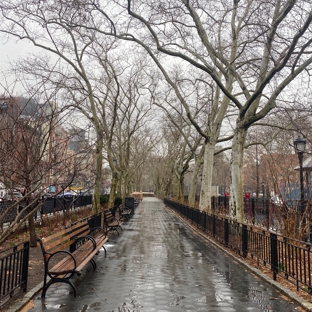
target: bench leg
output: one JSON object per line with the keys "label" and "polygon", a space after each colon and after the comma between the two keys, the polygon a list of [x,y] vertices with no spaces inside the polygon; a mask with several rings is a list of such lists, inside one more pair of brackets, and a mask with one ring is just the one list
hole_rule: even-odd
{"label": "bench leg", "polygon": [[45,284],[42,291],[41,298],[45,298],[45,297],[47,290],[52,284],[60,282],[65,283],[71,286],[71,287],[73,291],[75,299],[76,297],[76,290],[74,286],[70,281],[69,278],[54,278],[52,276],[48,283]]}
{"label": "bench leg", "polygon": [[[103,246],[102,244],[101,249],[102,247],[105,253],[105,258],[107,254],[107,251],[104,245]],[[96,254],[97,256],[100,252],[100,251],[99,249],[98,252]]]}
{"label": "bench leg", "polygon": [[115,227],[110,227],[106,232],[106,237],[109,231],[114,231],[115,230],[119,236],[119,233],[117,227],[120,227],[122,231],[122,228],[119,226],[113,226]]}
{"label": "bench leg", "polygon": [[97,270],[96,269],[96,262],[92,259],[91,258],[90,263],[91,263],[93,267],[93,271]]}
{"label": "bench leg", "polygon": [[101,247],[103,247],[105,254],[105,258],[107,254],[107,251],[104,245]]}

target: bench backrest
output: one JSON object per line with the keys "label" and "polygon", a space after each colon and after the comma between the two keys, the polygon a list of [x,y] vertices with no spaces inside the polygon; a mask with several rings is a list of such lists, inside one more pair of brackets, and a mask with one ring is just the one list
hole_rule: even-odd
{"label": "bench backrest", "polygon": [[104,221],[107,225],[107,223],[115,220],[115,218],[112,214],[111,210],[107,209],[109,210],[105,210],[104,213]]}
{"label": "bench backrest", "polygon": [[75,242],[75,238],[87,235],[90,233],[89,226],[87,221],[82,222],[78,222],[65,229],[57,231],[57,232],[47,237],[41,238],[43,239],[38,239],[40,243],[42,250],[43,254],[45,258],[49,257],[47,253],[53,253],[59,250],[66,250]]}

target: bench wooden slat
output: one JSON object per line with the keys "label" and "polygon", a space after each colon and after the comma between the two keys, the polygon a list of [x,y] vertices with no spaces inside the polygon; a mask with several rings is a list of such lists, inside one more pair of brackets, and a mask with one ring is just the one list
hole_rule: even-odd
{"label": "bench wooden slat", "polygon": [[[69,227],[42,239],[38,239],[43,252],[45,268],[44,283],[42,294],[42,297],[44,297],[49,286],[54,283],[59,282],[63,282],[68,284],[73,288],[75,297],[76,295],[76,291],[73,285],[69,280],[71,276],[75,273],[79,275],[86,264],[90,262],[95,270],[96,264],[93,258],[103,246],[106,255],[106,250],[104,245],[107,241],[106,231],[102,228],[94,230],[89,227],[88,221],[81,221]],[[49,281],[47,281],[47,276],[51,277]]]}
{"label": "bench wooden slat", "polygon": [[84,223],[80,224],[77,224],[69,228],[60,231],[56,233],[42,239],[43,244],[45,249],[51,251],[49,252],[54,252],[60,248],[65,249],[64,247],[67,247],[73,243],[75,239],[74,238],[75,236],[79,236],[86,235],[90,232],[88,224],[82,224]]}
{"label": "bench wooden slat", "polygon": [[119,232],[118,229],[122,230],[119,219],[118,219],[114,216],[112,214],[111,210],[108,209],[104,211],[104,221],[106,228],[107,229],[106,234],[110,231],[111,231],[115,230],[118,234],[119,236]]}

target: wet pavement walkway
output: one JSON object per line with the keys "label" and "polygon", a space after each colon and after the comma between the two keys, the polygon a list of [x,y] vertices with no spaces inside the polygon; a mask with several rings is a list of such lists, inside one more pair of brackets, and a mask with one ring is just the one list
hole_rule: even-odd
{"label": "wet pavement walkway", "polygon": [[159,199],[151,197],[144,199],[136,209],[133,217],[123,225],[123,231],[120,235],[112,234],[107,245],[107,255],[105,259],[103,250],[95,259],[97,264],[97,272],[92,272],[92,265],[88,266],[83,275],[74,279],[78,297],[75,299],[69,286],[64,284],[54,284],[48,290],[45,299],[41,299],[39,294],[34,299],[34,307],[28,311],[69,311],[142,312],[155,311],[159,312],[190,311],[230,312],[235,311],[301,311],[296,303],[292,303],[268,283],[259,279],[238,263],[195,233],[170,211],[163,204]]}

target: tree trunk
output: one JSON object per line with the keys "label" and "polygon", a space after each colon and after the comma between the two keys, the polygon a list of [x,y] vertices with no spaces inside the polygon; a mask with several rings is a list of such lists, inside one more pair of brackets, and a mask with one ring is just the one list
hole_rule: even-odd
{"label": "tree trunk", "polygon": [[166,196],[167,198],[168,196],[168,198],[172,196],[172,179],[170,178],[171,179],[167,178],[170,180],[167,181]]}
{"label": "tree trunk", "polygon": [[179,182],[177,178],[176,177],[175,175],[174,180],[174,188],[173,186],[174,195],[173,193],[174,200],[178,201],[179,195]]}
{"label": "tree trunk", "polygon": [[100,212],[100,194],[102,175],[102,167],[103,155],[102,157],[103,147],[102,136],[98,136],[98,138],[96,150],[96,165],[95,182],[94,197],[93,212],[96,214]]}
{"label": "tree trunk", "polygon": [[214,157],[215,143],[206,142],[205,146],[204,157],[204,162],[202,176],[202,181],[200,195],[199,211],[211,212],[211,203],[212,185],[211,187],[212,181],[213,165]]}
{"label": "tree trunk", "polygon": [[37,247],[37,242],[36,235],[35,224],[33,214],[32,214],[28,217],[29,231],[30,239],[29,237],[30,243],[30,247]]}
{"label": "tree trunk", "polygon": [[183,204],[184,204],[184,174],[180,174],[179,183],[179,197],[178,201]]}
{"label": "tree trunk", "polygon": [[243,183],[242,179],[243,175],[242,176],[243,166],[243,159],[244,145],[247,133],[247,130],[238,126],[235,134],[233,140],[232,146],[231,167],[231,174],[230,197],[230,218],[236,222],[243,223],[244,219],[243,192]]}
{"label": "tree trunk", "polygon": [[112,179],[112,181],[110,189],[110,194],[108,203],[108,207],[111,208],[114,206],[115,194],[116,194],[117,186],[117,182],[118,176],[117,172],[113,172]]}
{"label": "tree trunk", "polygon": [[199,154],[198,155],[195,160],[196,161],[192,177],[192,180],[190,186],[188,200],[188,205],[191,207],[195,207],[196,197],[196,192],[198,179],[200,167],[202,163],[202,160],[204,152],[204,147],[202,147]]}
{"label": "tree trunk", "polygon": [[196,165],[194,172],[193,173],[192,180],[190,186],[188,198],[188,206],[191,207],[195,207],[196,195],[196,188],[198,179],[199,167],[198,169]]}

